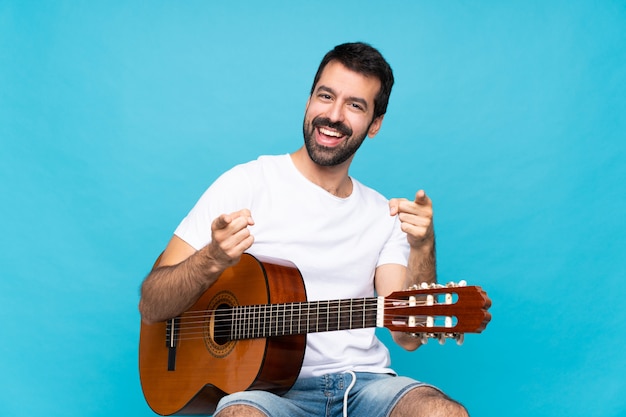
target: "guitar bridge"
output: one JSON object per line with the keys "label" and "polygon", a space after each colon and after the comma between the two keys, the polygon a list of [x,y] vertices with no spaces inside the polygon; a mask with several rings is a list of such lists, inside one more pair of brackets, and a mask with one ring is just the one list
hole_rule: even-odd
{"label": "guitar bridge", "polygon": [[166,346],[168,349],[168,362],[167,367],[168,371],[174,371],[176,362],[176,350],[179,337],[180,318],[176,317],[171,319],[166,322]]}

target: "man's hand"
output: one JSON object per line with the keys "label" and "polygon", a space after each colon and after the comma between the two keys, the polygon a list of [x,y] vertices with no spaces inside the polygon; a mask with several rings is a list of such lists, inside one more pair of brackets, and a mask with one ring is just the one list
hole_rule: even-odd
{"label": "man's hand", "polygon": [[211,224],[212,241],[197,252],[191,245],[174,235],[163,253],[158,266],[153,269],[143,282],[141,291],[140,310],[143,322],[154,323],[178,316],[189,308],[219,277],[224,270],[238,262],[243,252],[251,246],[254,239],[247,227],[254,224],[249,210],[243,209],[233,213],[220,215]]}
{"label": "man's hand", "polygon": [[[405,274],[402,278],[402,283],[396,280],[395,288],[390,288],[388,285],[384,286],[387,292],[408,288],[412,285],[417,285],[423,282],[431,283],[436,282],[436,270],[435,245],[432,202],[423,190],[419,190],[416,194],[414,201],[403,199],[391,199],[389,203],[391,216],[398,215],[401,224],[401,228],[407,235],[408,242],[411,247]],[[391,332],[394,341],[405,349],[411,351],[420,347],[422,343],[420,339],[416,338],[409,334],[401,332]],[[377,280],[377,288],[381,286],[382,280]]]}
{"label": "man's hand", "polygon": [[247,227],[255,224],[248,209],[243,209],[236,212],[221,215],[214,220],[211,226],[212,240],[207,249],[209,255],[215,262],[215,266],[216,270],[221,271],[239,262],[241,255],[254,243],[254,238]]}
{"label": "man's hand", "polygon": [[398,215],[401,222],[401,228],[407,235],[407,239],[412,248],[418,248],[422,246],[426,243],[430,243],[434,239],[433,216],[432,202],[426,194],[424,190],[419,190],[416,194],[414,202],[407,199],[394,198],[389,201],[390,213],[393,216]]}
{"label": "man's hand", "polygon": [[393,340],[400,346],[404,348],[405,350],[409,351],[413,351],[420,347],[422,343],[420,339],[410,335],[410,334],[402,332],[395,331],[391,332]]}

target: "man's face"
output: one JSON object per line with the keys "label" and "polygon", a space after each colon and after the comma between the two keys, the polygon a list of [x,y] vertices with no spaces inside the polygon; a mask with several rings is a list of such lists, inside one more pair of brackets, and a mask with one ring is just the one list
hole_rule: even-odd
{"label": "man's face", "polygon": [[382,122],[382,115],[373,121],[374,107],[374,99],[380,88],[380,81],[374,77],[368,77],[345,68],[340,62],[332,61],[326,65],[312,94],[307,103],[303,126],[303,131],[306,148],[311,159],[320,166],[333,166],[341,164],[351,158],[367,136],[373,137],[378,131]]}

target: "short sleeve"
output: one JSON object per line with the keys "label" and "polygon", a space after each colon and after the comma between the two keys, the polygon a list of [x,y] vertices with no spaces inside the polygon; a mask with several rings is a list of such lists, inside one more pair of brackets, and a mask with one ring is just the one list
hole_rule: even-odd
{"label": "short sleeve", "polygon": [[409,253],[410,248],[408,243],[406,234],[401,229],[400,222],[398,216],[394,216],[392,231],[389,238],[382,248],[376,267],[386,264],[399,264],[407,266]]}

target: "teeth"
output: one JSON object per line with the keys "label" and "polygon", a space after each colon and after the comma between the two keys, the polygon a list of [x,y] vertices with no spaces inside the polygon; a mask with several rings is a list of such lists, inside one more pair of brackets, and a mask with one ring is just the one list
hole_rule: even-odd
{"label": "teeth", "polygon": [[339,137],[344,136],[340,133],[335,131],[329,130],[325,128],[322,127],[319,129],[322,134],[329,136],[335,137]]}

